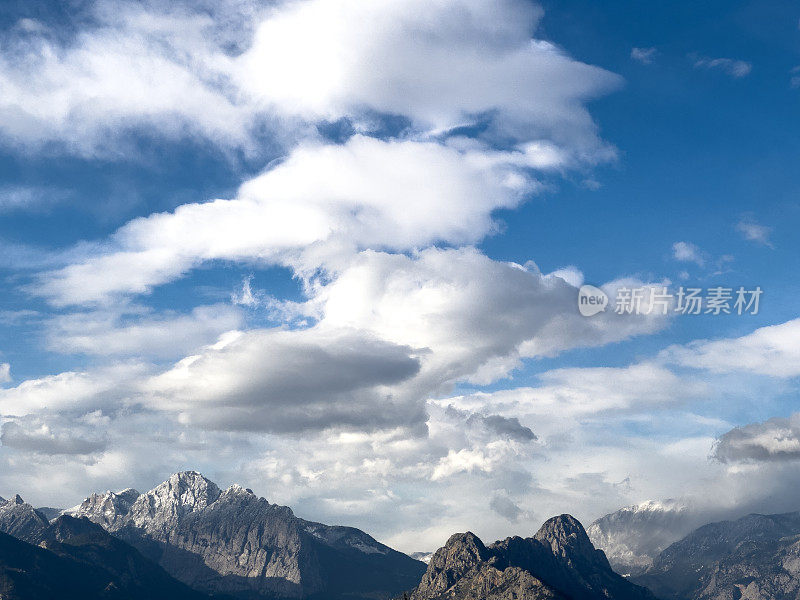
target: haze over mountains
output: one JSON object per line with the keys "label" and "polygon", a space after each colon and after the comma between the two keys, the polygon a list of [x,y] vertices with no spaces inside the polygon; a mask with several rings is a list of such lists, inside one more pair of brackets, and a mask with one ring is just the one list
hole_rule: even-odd
{"label": "haze over mountains", "polygon": [[686,503],[676,500],[649,501],[619,509],[596,520],[587,527],[587,533],[595,546],[603,549],[614,569],[625,575],[640,574],[652,565],[654,560],[665,548],[705,522],[703,514],[693,509]]}

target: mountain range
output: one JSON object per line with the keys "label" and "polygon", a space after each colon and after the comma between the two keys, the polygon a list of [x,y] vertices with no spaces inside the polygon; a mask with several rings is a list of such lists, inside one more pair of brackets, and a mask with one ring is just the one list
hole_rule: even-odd
{"label": "mountain range", "polygon": [[325,525],[300,519],[287,507],[273,504],[236,484],[224,490],[197,472],[190,471],[175,474],[151,490],[141,494],[131,489],[118,493],[94,494],[66,513],[86,518],[104,527],[115,536],[128,543],[180,581],[201,592],[227,594],[243,598],[257,597],[302,598],[388,597],[417,585],[426,565],[382,544],[358,529]]}
{"label": "mountain range", "polygon": [[195,471],[175,474],[145,494],[132,489],[89,495],[81,504],[65,511],[35,508],[17,496],[0,502],[0,600],[99,599],[338,600],[406,598],[413,600],[592,600],[795,600],[800,597],[800,512],[775,515],[752,514],[739,519],[709,523],[682,535],[697,515],[679,502],[647,503],[621,509],[592,523],[587,530],[574,518],[565,514],[548,520],[533,537],[511,537],[486,545],[471,532],[455,534],[434,554],[419,553],[425,563],[387,547],[359,529],[321,524],[299,518],[287,507],[273,504],[236,484],[224,490]]}
{"label": "mountain range", "polygon": [[655,559],[653,565],[642,574],[631,579],[648,587],[663,600],[735,600],[740,598],[750,600],[786,600],[800,598],[800,511],[786,514],[769,515],[751,514],[737,520],[717,522],[702,526],[668,547]]}
{"label": "mountain range", "polygon": [[[126,600],[156,599],[185,600],[201,600],[205,596],[172,578],[162,569],[127,544],[113,537],[101,527],[87,520],[61,515],[41,531],[27,530],[28,538],[24,540],[5,533],[0,533],[0,597],[4,600],[97,600],[101,599]],[[33,508],[23,503],[15,503],[17,515]]]}

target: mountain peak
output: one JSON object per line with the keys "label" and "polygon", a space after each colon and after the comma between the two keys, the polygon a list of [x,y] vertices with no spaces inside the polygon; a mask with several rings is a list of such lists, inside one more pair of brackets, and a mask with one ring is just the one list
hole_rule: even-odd
{"label": "mountain peak", "polygon": [[217,499],[221,492],[220,487],[197,471],[183,471],[171,475],[169,479],[151,490],[146,494],[157,494],[168,497],[176,501],[181,505],[191,509],[203,508]]}
{"label": "mountain peak", "polygon": [[14,498],[13,498],[12,502],[17,505],[21,505],[25,504],[25,502],[21,497],[19,494],[15,494]]}
{"label": "mountain peak", "polygon": [[575,553],[585,556],[594,556],[596,551],[581,523],[570,514],[563,514],[547,520],[534,537],[541,542],[550,547],[553,552],[562,556]]}

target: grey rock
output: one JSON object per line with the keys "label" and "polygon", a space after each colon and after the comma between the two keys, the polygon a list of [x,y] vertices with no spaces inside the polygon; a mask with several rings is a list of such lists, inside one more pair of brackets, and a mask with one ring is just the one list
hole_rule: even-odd
{"label": "grey rock", "polygon": [[140,495],[138,491],[131,488],[118,492],[109,491],[101,494],[93,493],[77,506],[63,511],[63,514],[75,517],[85,516],[104,527],[111,529],[118,525],[118,521],[129,513],[133,504]]}
{"label": "grey rock", "polygon": [[737,520],[712,523],[699,528],[666,549],[656,558],[652,567],[633,580],[649,587],[659,597],[671,600],[705,599],[712,600],[786,600],[800,598],[800,512],[775,515],[752,514]]}
{"label": "grey rock", "polygon": [[44,530],[49,526],[49,520],[25,501],[17,494],[13,499],[8,500],[0,505],[0,531],[29,543],[36,543]]}
{"label": "grey rock", "polygon": [[320,596],[335,598],[355,595],[379,599],[386,598],[416,585],[425,569],[424,564],[381,544],[362,531],[346,527],[335,527],[303,520],[295,516],[290,508],[273,504],[236,484],[223,491],[196,471],[176,473],[153,490],[137,496],[126,509],[125,502],[109,502],[108,497],[86,500],[72,513],[82,515],[103,526],[159,564],[174,577],[196,589],[209,593],[223,593],[240,597],[301,598]]}
{"label": "grey rock", "polygon": [[645,589],[633,584],[612,570],[603,552],[594,548],[581,524],[568,514],[549,519],[532,538],[511,537],[486,547],[474,534],[469,532],[452,536],[444,547],[434,554],[420,584],[411,594],[411,600],[522,600],[559,599],[586,600],[600,598],[619,600],[653,600],[652,595]]}

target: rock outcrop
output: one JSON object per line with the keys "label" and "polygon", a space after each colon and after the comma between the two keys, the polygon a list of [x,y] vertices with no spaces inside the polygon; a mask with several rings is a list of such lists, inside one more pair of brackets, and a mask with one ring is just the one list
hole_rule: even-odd
{"label": "rock outcrop", "polygon": [[486,547],[473,533],[456,534],[449,539],[446,545],[434,554],[420,584],[411,594],[411,600],[534,600],[557,599],[585,600],[603,598],[618,600],[653,600],[652,595],[645,589],[631,583],[612,570],[603,552],[594,548],[581,524],[568,514],[549,519],[532,538],[511,537]]}

